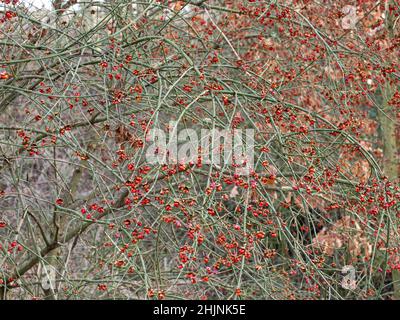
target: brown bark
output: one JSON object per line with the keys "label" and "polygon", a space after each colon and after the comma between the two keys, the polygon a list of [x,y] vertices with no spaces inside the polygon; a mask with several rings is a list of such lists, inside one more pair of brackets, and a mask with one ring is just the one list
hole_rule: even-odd
{"label": "brown bark", "polygon": [[[383,102],[382,107],[378,112],[378,116],[381,132],[381,136],[383,143],[383,169],[384,173],[390,181],[395,181],[399,178],[398,153],[398,148],[399,146],[396,140],[396,116],[393,109],[388,103],[394,93],[396,88],[391,84],[388,78],[385,86],[382,91]],[[385,10],[386,12],[386,26],[388,34],[388,42],[395,38],[394,26],[395,22],[395,16],[389,9],[389,5],[395,5],[395,1],[387,1]],[[392,271],[393,291],[393,298],[400,301],[400,271],[395,270]],[[396,246],[399,244],[395,243],[392,245]],[[396,224],[394,228],[399,228]],[[397,219],[393,219],[393,221],[397,221]]]}

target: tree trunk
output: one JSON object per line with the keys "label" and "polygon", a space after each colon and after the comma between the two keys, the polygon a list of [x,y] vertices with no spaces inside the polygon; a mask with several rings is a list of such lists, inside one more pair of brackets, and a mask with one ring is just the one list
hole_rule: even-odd
{"label": "tree trunk", "polygon": [[[387,78],[385,86],[382,90],[382,94],[383,100],[382,109],[378,111],[378,116],[383,144],[383,167],[384,173],[390,181],[395,181],[398,179],[399,175],[398,147],[396,139],[396,114],[388,104],[396,89],[396,87],[390,84],[389,80]],[[387,1],[385,4],[385,12],[386,20],[385,22],[388,34],[388,41],[392,41],[395,37],[394,29],[395,21],[394,13],[389,10],[389,5],[395,5],[395,1]],[[392,271],[393,293],[393,298],[400,301],[400,271],[397,270]],[[397,221],[396,217],[394,217],[393,221]],[[393,227],[397,229],[397,224]],[[393,244],[397,246],[398,242]]]}
{"label": "tree trunk", "polygon": [[[398,179],[399,175],[398,168],[398,148],[396,140],[396,123],[395,121],[396,117],[393,111],[389,109],[388,102],[395,91],[388,82],[382,92],[383,98],[382,110],[378,110],[378,118],[380,126],[382,142],[383,142],[383,167],[384,173],[390,181],[394,181]],[[393,289],[394,288],[393,298],[400,301],[400,271],[394,269],[392,272]],[[397,228],[396,224],[393,228]]]}

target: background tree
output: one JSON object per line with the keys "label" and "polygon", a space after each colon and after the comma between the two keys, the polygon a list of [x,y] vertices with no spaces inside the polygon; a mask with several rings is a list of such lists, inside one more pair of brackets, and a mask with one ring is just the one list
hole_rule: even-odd
{"label": "background tree", "polygon": [[[21,1],[2,0],[0,19],[0,197],[0,294],[3,299],[154,298],[340,299],[399,298],[399,240],[398,129],[400,99],[399,86],[399,1],[391,1],[172,1],[53,1],[52,11],[40,11]],[[190,164],[150,165],[146,158],[147,134],[152,127],[168,130],[170,121],[178,121],[178,129],[255,129],[256,163],[250,176],[238,176],[233,165],[208,165],[202,155]],[[342,269],[355,271],[354,283],[343,283]]]}

